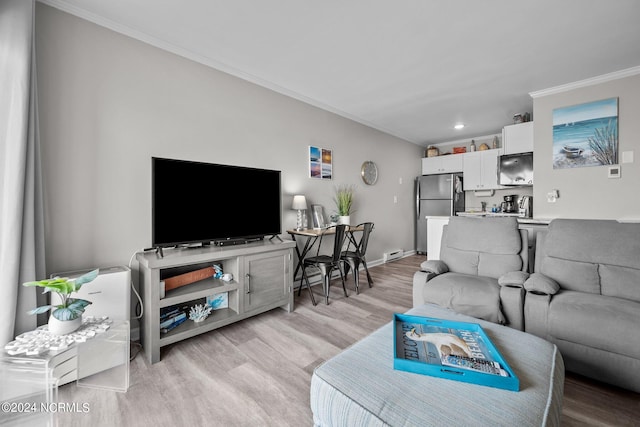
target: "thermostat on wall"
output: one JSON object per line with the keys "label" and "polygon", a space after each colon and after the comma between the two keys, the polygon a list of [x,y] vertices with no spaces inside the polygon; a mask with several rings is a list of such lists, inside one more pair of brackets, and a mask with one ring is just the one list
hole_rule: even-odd
{"label": "thermostat on wall", "polygon": [[619,164],[614,166],[610,166],[608,169],[608,178],[620,178],[621,173]]}

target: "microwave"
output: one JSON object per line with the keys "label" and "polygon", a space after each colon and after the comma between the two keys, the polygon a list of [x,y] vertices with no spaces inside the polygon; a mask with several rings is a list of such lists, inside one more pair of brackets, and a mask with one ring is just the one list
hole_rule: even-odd
{"label": "microwave", "polygon": [[533,152],[526,152],[499,156],[498,167],[498,179],[500,185],[509,186],[529,186],[533,185]]}

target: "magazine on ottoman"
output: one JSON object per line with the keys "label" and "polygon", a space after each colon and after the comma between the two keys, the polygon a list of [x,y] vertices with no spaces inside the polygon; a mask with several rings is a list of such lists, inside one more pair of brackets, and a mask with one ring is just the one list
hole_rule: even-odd
{"label": "magazine on ottoman", "polygon": [[498,388],[519,392],[519,380],[479,324],[400,314],[395,313],[394,318],[394,369]]}

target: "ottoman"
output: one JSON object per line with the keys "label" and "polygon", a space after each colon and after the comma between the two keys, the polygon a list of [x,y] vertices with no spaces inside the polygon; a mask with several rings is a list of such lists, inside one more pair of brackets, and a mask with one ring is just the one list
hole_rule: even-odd
{"label": "ottoman", "polygon": [[387,324],[316,368],[311,379],[310,402],[315,426],[560,426],[564,380],[564,364],[560,353],[555,345],[535,336],[513,329],[460,314],[435,305],[424,305],[409,310],[407,314],[480,324],[488,336],[520,380],[520,392],[511,391],[397,370],[393,369],[393,321]]}

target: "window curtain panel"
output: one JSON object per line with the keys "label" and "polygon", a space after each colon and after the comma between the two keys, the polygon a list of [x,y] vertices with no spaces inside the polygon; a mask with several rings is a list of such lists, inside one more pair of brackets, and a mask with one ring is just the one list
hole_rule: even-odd
{"label": "window curtain panel", "polygon": [[36,86],[34,23],[35,19],[35,0],[1,0],[0,5],[0,291],[0,346],[10,341],[18,334],[36,328],[37,317],[28,315],[27,311],[37,306],[36,288],[26,288],[20,285],[26,281],[42,279],[45,273],[44,248],[44,221],[39,149]]}

